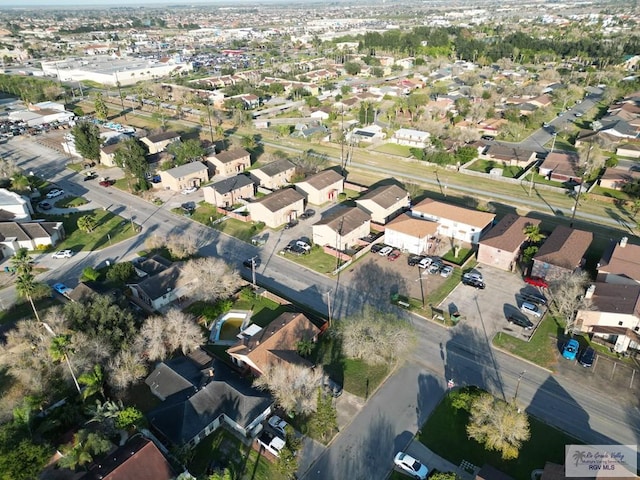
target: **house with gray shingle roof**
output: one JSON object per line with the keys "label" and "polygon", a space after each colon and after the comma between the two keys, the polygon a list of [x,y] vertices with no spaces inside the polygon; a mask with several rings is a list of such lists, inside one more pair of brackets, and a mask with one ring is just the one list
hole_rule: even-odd
{"label": "house with gray shingle roof", "polygon": [[196,161],[181,165],[165,171],[160,171],[162,186],[173,191],[180,191],[187,188],[194,187],[198,187],[209,180],[209,174],[208,167],[201,162]]}
{"label": "house with gray shingle roof", "polygon": [[225,176],[232,175],[242,172],[251,166],[251,160],[250,153],[240,147],[235,149],[209,154],[206,158],[207,162],[215,172],[215,175]]}
{"label": "house with gray shingle roof", "polygon": [[258,168],[253,169],[249,172],[254,181],[260,186],[272,190],[278,189],[289,184],[294,176],[296,168],[294,164],[289,159],[280,159]]}
{"label": "house with gray shingle roof", "polygon": [[23,247],[29,250],[37,250],[39,246],[54,246],[66,237],[62,222],[27,222],[23,223],[13,222],[0,222],[0,252],[2,257],[8,257],[14,255],[16,251]]}
{"label": "house with gray shingle roof", "polygon": [[331,168],[317,173],[308,177],[302,181],[295,184],[295,188],[303,194],[306,198],[307,202],[316,205],[321,205],[329,201],[337,200],[340,193],[344,192],[344,177]]}
{"label": "house with gray shingle roof", "polygon": [[287,188],[278,190],[248,204],[248,209],[253,221],[264,222],[269,228],[276,228],[288,222],[296,219],[304,210],[304,196],[299,192],[292,188]]}
{"label": "house with gray shingle roof", "polygon": [[132,295],[152,309],[159,311],[176,301],[183,299],[188,295],[197,279],[189,279],[184,277],[182,272],[181,265],[177,263],[172,263],[167,266],[163,263],[155,260],[149,269],[142,270],[145,268],[144,262],[136,265],[136,273],[150,271],[136,283],[132,283],[128,285]]}
{"label": "house with gray shingle roof", "polygon": [[245,174],[241,174],[226,178],[203,187],[204,200],[209,203],[218,207],[225,208],[230,207],[235,204],[241,199],[249,199],[254,197],[255,191],[254,181]]}
{"label": "house with gray shingle roof", "polygon": [[325,216],[312,227],[313,243],[322,246],[329,246],[337,250],[342,251],[354,246],[358,243],[358,239],[366,237],[370,232],[371,217],[368,213],[357,207],[349,208],[337,208],[331,213]]}
{"label": "house with gray shingle roof", "polygon": [[550,280],[556,279],[567,273],[571,273],[577,270],[583,266],[586,253],[593,239],[593,233],[575,229],[561,225],[558,225],[545,241],[533,258],[532,276]]}
{"label": "house with gray shingle roof", "polygon": [[408,192],[397,185],[384,185],[368,191],[354,201],[360,208],[369,213],[373,222],[380,224],[385,224],[410,206],[410,200]]}
{"label": "house with gray shingle roof", "polygon": [[146,145],[150,154],[154,154],[159,153],[165,151],[168,146],[173,143],[178,142],[181,140],[180,134],[176,132],[167,131],[165,132],[161,132],[156,134],[148,135],[140,139],[141,142]]}

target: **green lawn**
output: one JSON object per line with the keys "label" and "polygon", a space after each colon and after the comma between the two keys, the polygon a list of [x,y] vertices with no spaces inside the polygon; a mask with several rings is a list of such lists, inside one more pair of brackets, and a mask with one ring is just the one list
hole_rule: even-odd
{"label": "green lawn", "polygon": [[377,147],[373,151],[394,155],[401,156],[407,158],[411,156],[410,147],[391,143],[387,143]]}
{"label": "green lawn", "polygon": [[555,365],[557,357],[556,338],[563,333],[563,328],[553,316],[547,314],[538,326],[529,342],[514,337],[504,332],[498,332],[493,339],[493,345],[539,365],[545,368],[552,369]]}
{"label": "green lawn", "polygon": [[192,220],[194,220],[205,225],[211,225],[212,221],[214,221],[223,215],[219,214],[214,206],[206,202],[202,201],[203,202],[198,203],[196,209],[191,216]]}
{"label": "green lawn", "polygon": [[516,166],[506,166],[499,162],[489,160],[477,159],[472,165],[467,168],[470,170],[489,174],[493,168],[501,168],[503,171],[502,177],[515,178],[524,170],[520,167]]}
{"label": "green lawn", "polygon": [[[565,188],[561,182],[550,180],[546,177],[536,173],[534,175],[534,184],[543,184],[552,186],[560,188]],[[531,172],[525,177],[523,177],[523,181],[529,182],[531,177]]]}
{"label": "green lawn", "polygon": [[228,219],[216,225],[213,227],[229,235],[244,241],[250,242],[251,238],[261,232],[264,228],[264,224],[260,222],[259,223],[251,222],[243,222],[229,217]]}
{"label": "green lawn", "polygon": [[276,471],[275,465],[241,442],[232,435],[221,428],[198,444],[194,450],[194,456],[188,466],[190,473],[200,478],[205,474],[209,465],[214,461],[219,466],[228,467],[235,475],[231,478],[246,480],[285,480],[283,476]]}
{"label": "green lawn", "polygon": [[457,258],[453,249],[449,250],[446,254],[442,256],[442,259],[446,261],[457,265],[461,265],[465,263],[465,262],[473,252],[473,250],[465,248],[460,248],[458,252]]}
{"label": "green lawn", "polygon": [[232,309],[247,310],[253,311],[252,322],[263,328],[284,312],[289,311],[286,307],[264,297],[254,295],[250,289],[245,289],[240,292],[239,298],[233,305]]}
{"label": "green lawn", "polygon": [[[66,238],[55,247],[60,250],[71,249],[76,251],[83,250],[96,250],[127,239],[135,235],[130,221],[112,213],[113,212],[97,209],[92,211],[68,213],[64,215],[41,215],[48,221],[62,221],[66,235]],[[91,233],[86,233],[78,229],[77,224],[78,219],[86,215],[93,215],[96,220],[97,226]]]}
{"label": "green lawn", "polygon": [[72,197],[66,197],[58,201],[53,205],[57,208],[71,208],[87,204],[89,202],[85,198],[81,197],[76,197],[70,196]]}
{"label": "green lawn", "polygon": [[346,391],[363,398],[368,398],[386,377],[390,371],[390,366],[386,364],[376,365],[370,365],[361,360],[348,359],[343,356],[340,345],[336,340],[326,333],[319,340],[310,359],[313,364],[322,364],[325,371],[337,382],[341,384]]}
{"label": "green lawn", "polygon": [[[26,318],[35,319],[34,313],[30,303],[28,301],[18,300],[19,301],[9,308],[0,310],[0,325],[9,322],[21,320]],[[61,305],[55,298],[45,297],[34,302],[39,315],[42,318],[48,309],[56,305]]]}
{"label": "green lawn", "polygon": [[589,193],[596,195],[623,200],[630,201],[632,200],[629,195],[622,191],[599,187],[601,186],[595,186]]}
{"label": "green lawn", "polygon": [[299,256],[291,253],[283,252],[282,255],[286,258],[317,272],[324,274],[328,274],[334,271],[337,266],[337,258],[325,253],[321,247],[314,246],[309,254]]}
{"label": "green lawn", "polygon": [[482,445],[466,436],[466,427],[469,416],[468,412],[463,410],[457,410],[451,406],[448,395],[441,401],[418,434],[418,440],[437,454],[457,465],[466,460],[479,467],[487,463],[516,479],[529,479],[532,471],[544,467],[546,461],[564,464],[565,445],[583,443],[531,416],[529,416],[531,438],[523,445],[518,459],[508,461],[502,460],[499,453],[486,451]]}

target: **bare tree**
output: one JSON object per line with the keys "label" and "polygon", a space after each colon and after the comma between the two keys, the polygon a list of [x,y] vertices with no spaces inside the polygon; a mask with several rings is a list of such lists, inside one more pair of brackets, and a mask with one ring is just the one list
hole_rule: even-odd
{"label": "bare tree", "polygon": [[334,332],[342,341],[343,352],[347,357],[364,360],[370,363],[379,364],[397,361],[409,351],[414,339],[410,323],[391,314],[387,315],[367,307],[360,316],[347,319],[340,323]]}
{"label": "bare tree", "polygon": [[119,352],[116,357],[111,360],[108,365],[108,383],[114,390],[123,390],[133,383],[144,377],[147,372],[146,364],[138,352],[133,349],[124,349]]}
{"label": "bare tree", "polygon": [[196,241],[194,237],[187,235],[174,235],[176,234],[168,236],[166,243],[166,247],[174,258],[181,259],[185,259],[194,255],[198,250]]}
{"label": "bare tree", "polygon": [[529,423],[526,413],[520,411],[514,403],[508,403],[494,397],[488,393],[483,393],[474,400],[471,406],[471,413],[467,430],[468,435],[483,445],[487,450],[500,452],[503,460],[508,460],[517,458],[523,442],[528,440],[530,436]]}
{"label": "bare tree", "polygon": [[0,160],[0,178],[9,178],[17,172],[19,171],[16,165],[14,160],[9,158],[1,157]]}
{"label": "bare tree", "polygon": [[166,323],[162,316],[153,316],[146,319],[139,332],[134,343],[135,347],[135,351],[139,352],[143,357],[150,361],[163,360],[167,357],[170,352],[166,343]]}
{"label": "bare tree", "polygon": [[170,309],[165,316],[166,328],[167,335],[166,342],[169,350],[172,352],[180,350],[184,355],[195,349],[202,344],[205,339],[201,328],[196,322],[193,316],[176,309]]}
{"label": "bare tree", "polygon": [[185,263],[183,267],[181,276],[185,282],[191,282],[193,286],[191,294],[194,298],[205,301],[215,301],[221,298],[226,298],[237,291],[242,284],[242,280],[238,272],[221,259],[210,257],[193,259]]}
{"label": "bare tree", "polygon": [[146,237],[145,241],[145,245],[147,249],[151,250],[155,250],[161,248],[165,245],[165,239],[162,237],[158,235],[151,235]]}
{"label": "bare tree", "polygon": [[585,290],[590,281],[589,276],[587,272],[576,273],[568,273],[550,282],[549,287],[552,299],[550,307],[553,313],[566,321],[565,328],[565,334],[573,333],[576,317],[577,310],[588,310],[592,308],[591,300],[585,297]]}
{"label": "bare tree", "polygon": [[323,374],[321,367],[313,369],[299,365],[282,363],[272,366],[253,382],[257,388],[270,391],[279,405],[287,412],[303,414],[312,412],[316,406],[316,394],[321,385]]}

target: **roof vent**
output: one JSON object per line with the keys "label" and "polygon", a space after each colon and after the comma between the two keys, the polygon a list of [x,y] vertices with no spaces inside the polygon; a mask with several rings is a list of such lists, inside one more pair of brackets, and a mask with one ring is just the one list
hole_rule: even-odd
{"label": "roof vent", "polygon": [[621,248],[623,248],[627,245],[628,239],[629,238],[625,236],[621,238],[619,244]]}

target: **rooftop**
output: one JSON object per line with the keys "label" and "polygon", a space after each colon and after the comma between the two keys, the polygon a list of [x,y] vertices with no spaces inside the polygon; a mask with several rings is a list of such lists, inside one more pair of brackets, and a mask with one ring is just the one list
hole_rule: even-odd
{"label": "rooftop", "polygon": [[523,217],[513,214],[507,214],[480,240],[480,244],[507,251],[512,252],[518,249],[526,239],[524,232],[525,227],[532,225],[539,225],[542,220]]}
{"label": "rooftop", "polygon": [[419,238],[424,238],[434,236],[437,231],[438,223],[431,221],[417,218],[407,214],[405,214],[397,217],[386,225],[386,229],[392,230]]}
{"label": "rooftop", "polygon": [[255,201],[255,203],[261,204],[271,212],[276,212],[284,208],[288,208],[293,204],[305,198],[302,194],[293,188],[285,188],[273,192]]}
{"label": "rooftop", "polygon": [[408,200],[408,195],[406,191],[397,185],[387,185],[378,187],[372,190],[368,190],[365,194],[359,197],[356,201],[356,203],[365,200],[369,200],[385,209],[389,208],[396,204],[402,200]]}
{"label": "rooftop", "polygon": [[315,224],[313,225],[326,225],[341,235],[345,235],[356,229],[366,222],[370,221],[370,215],[359,208],[355,207],[349,207],[347,208],[338,208],[333,212],[327,215]]}
{"label": "rooftop", "polygon": [[236,148],[238,149],[229,150],[214,154],[210,155],[209,158],[213,158],[217,159],[220,163],[227,163],[247,157],[251,157],[250,156],[249,152],[241,148]]}
{"label": "rooftop", "polygon": [[590,232],[583,231],[560,225],[555,228],[551,235],[547,238],[534,257],[535,261],[543,262],[560,267],[572,270],[578,267],[593,239],[593,234]]}
{"label": "rooftop", "polygon": [[317,190],[321,190],[334,184],[340,181],[344,181],[344,177],[334,170],[332,169],[328,169],[317,173],[307,178],[299,183],[305,183]]}
{"label": "rooftop", "polygon": [[164,173],[173,177],[174,178],[178,178],[199,173],[203,171],[207,171],[208,169],[206,165],[199,161],[195,161],[181,165],[165,171]]}
{"label": "rooftop", "polygon": [[242,188],[248,185],[252,185],[253,181],[246,175],[239,174],[216,182],[203,188],[211,188],[215,190],[219,194],[223,195],[228,193]]}
{"label": "rooftop", "polygon": [[427,215],[436,219],[445,219],[483,229],[494,220],[496,214],[468,209],[430,199],[426,199],[412,207],[412,211]]}

